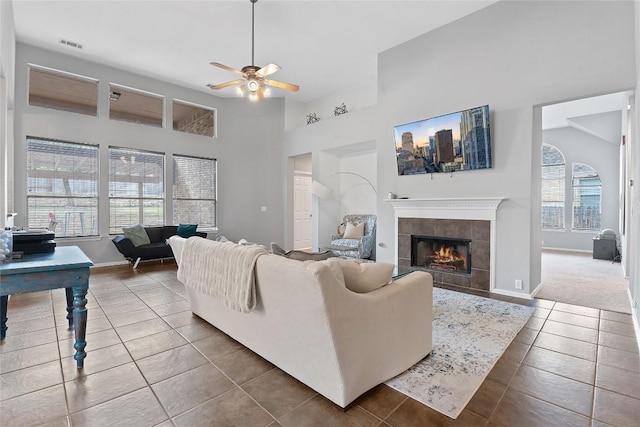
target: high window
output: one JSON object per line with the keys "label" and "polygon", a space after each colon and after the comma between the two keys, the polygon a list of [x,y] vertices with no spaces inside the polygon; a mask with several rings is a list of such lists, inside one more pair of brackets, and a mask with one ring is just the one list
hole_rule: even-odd
{"label": "high window", "polygon": [[153,126],[162,128],[163,122],[164,96],[159,95],[110,83],[109,88],[109,118],[112,119]]}
{"label": "high window", "polygon": [[572,224],[573,230],[600,230],[601,222],[601,193],[602,189],[600,177],[596,170],[590,166],[580,163],[574,163],[572,170],[573,203]]}
{"label": "high window", "polygon": [[120,148],[109,147],[109,191],[110,215],[109,230],[110,234],[121,234],[122,228],[140,224],[147,226],[159,226],[164,224],[164,162],[165,156],[161,153]]}
{"label": "high window", "polygon": [[98,81],[94,79],[44,67],[29,65],[29,105],[50,108],[93,116],[97,116]]}
{"label": "high window", "polygon": [[174,155],[173,160],[174,177],[173,184],[173,202],[174,224],[197,224],[201,227],[216,227],[216,159]]}
{"label": "high window", "polygon": [[92,145],[28,137],[27,138],[27,223],[29,229],[52,228],[57,237],[98,235],[98,146]]}
{"label": "high window", "polygon": [[565,158],[561,151],[554,146],[549,144],[542,144],[542,193],[541,220],[543,229],[564,229],[565,191]]}
{"label": "high window", "polygon": [[177,131],[212,137],[215,135],[215,110],[209,108],[203,107],[183,101],[173,100],[173,129]]}

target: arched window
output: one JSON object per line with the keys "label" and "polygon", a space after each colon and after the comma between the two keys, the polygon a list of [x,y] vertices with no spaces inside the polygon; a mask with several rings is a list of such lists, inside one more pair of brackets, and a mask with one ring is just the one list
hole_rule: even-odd
{"label": "arched window", "polygon": [[602,189],[600,177],[596,170],[590,166],[580,163],[574,163],[572,170],[573,203],[572,224],[572,229],[577,230],[600,230],[601,224],[601,195]]}
{"label": "arched window", "polygon": [[561,151],[553,145],[542,143],[542,194],[541,219],[542,229],[564,229],[565,191],[565,158]]}

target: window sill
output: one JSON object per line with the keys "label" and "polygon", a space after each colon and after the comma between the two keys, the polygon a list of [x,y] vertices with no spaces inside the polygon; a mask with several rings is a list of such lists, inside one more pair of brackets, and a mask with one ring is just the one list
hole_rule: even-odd
{"label": "window sill", "polygon": [[71,236],[67,237],[63,236],[55,236],[55,240],[66,243],[80,242],[91,241],[98,241],[102,240],[102,236]]}

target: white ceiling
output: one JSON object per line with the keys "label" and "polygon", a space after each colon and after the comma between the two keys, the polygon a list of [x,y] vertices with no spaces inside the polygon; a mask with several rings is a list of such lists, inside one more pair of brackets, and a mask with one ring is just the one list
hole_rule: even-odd
{"label": "white ceiling", "polygon": [[[251,63],[251,4],[249,0],[215,1],[119,1],[113,0],[91,1],[37,1],[13,0],[16,39],[22,42],[116,67],[198,90],[210,92],[206,85],[234,80],[237,76],[209,65],[213,60],[238,69]],[[444,1],[344,1],[260,0],[255,6],[255,65],[262,66],[272,62],[283,67],[271,78],[300,85],[301,89],[296,94],[273,88],[272,95],[308,102],[377,76],[377,54],[381,52],[492,4],[496,0]],[[60,38],[83,44],[82,50],[60,44]],[[214,92],[219,96],[238,96],[234,87]]]}
{"label": "white ceiling", "polygon": [[587,133],[613,144],[619,144],[622,131],[622,109],[626,107],[629,95],[628,91],[592,97],[546,106],[542,108],[542,116],[543,130],[570,127]]}

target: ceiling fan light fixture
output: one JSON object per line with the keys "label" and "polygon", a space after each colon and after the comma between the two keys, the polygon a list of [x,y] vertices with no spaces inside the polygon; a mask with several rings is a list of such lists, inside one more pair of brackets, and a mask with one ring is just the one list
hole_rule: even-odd
{"label": "ceiling fan light fixture", "polygon": [[253,78],[249,78],[247,81],[247,87],[251,92],[255,92],[260,88],[260,84],[257,79]]}
{"label": "ceiling fan light fixture", "polygon": [[299,91],[299,86],[293,84],[264,78],[280,70],[280,66],[274,63],[270,63],[263,67],[259,67],[254,64],[255,30],[255,3],[259,0],[250,0],[252,5],[251,18],[251,65],[244,66],[241,70],[238,70],[223,64],[216,62],[211,62],[210,65],[229,71],[242,76],[243,78],[216,85],[206,85],[213,90],[217,90],[232,86],[240,85],[239,92],[243,95],[248,94],[250,98],[260,100],[265,98],[270,93],[265,89],[269,86],[291,91]]}

